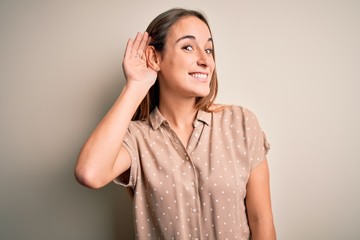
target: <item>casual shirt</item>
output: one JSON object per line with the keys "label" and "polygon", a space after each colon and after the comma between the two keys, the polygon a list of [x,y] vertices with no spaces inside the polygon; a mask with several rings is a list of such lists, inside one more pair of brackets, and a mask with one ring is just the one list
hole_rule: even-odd
{"label": "casual shirt", "polygon": [[133,189],[134,193],[133,201],[136,235],[138,239],[231,239],[249,239],[250,235],[245,206],[246,186],[251,171],[265,159],[269,146],[254,114],[245,108],[236,106],[228,106],[219,111],[209,112],[199,110],[193,124],[194,129],[186,147],[182,143],[167,121],[161,114],[159,110],[155,108],[147,121],[131,121],[123,145],[130,154],[132,163],[130,169],[114,180],[117,183]]}

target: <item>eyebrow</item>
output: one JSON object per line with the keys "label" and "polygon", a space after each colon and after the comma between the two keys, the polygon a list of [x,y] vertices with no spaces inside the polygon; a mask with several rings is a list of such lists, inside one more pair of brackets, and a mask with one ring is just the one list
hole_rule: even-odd
{"label": "eyebrow", "polygon": [[[182,40],[187,39],[196,40],[196,37],[192,35],[186,35],[181,37],[175,42],[177,43]],[[208,40],[208,42],[213,42],[213,39],[210,37]]]}

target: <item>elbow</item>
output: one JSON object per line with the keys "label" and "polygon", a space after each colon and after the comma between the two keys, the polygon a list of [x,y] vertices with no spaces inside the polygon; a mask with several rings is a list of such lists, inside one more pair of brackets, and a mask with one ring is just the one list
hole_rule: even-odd
{"label": "elbow", "polygon": [[105,184],[98,180],[99,179],[96,175],[96,172],[92,170],[86,169],[82,167],[78,167],[78,165],[75,169],[74,174],[75,178],[77,181],[77,182],[86,187],[92,189],[98,189],[102,188]]}
{"label": "elbow", "polygon": [[251,234],[252,234],[252,239],[259,239],[276,240],[276,233],[274,224],[272,219],[256,219],[254,220],[249,222]]}

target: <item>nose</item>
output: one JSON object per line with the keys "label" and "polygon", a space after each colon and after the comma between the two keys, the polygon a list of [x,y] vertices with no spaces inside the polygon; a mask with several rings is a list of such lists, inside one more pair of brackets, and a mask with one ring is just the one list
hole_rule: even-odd
{"label": "nose", "polygon": [[210,55],[203,51],[198,51],[197,58],[197,64],[200,66],[205,67],[209,67],[207,66],[211,65],[212,57],[212,55]]}

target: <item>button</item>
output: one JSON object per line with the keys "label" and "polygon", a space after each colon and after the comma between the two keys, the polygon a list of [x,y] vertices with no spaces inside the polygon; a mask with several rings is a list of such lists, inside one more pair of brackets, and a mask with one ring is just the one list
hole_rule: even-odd
{"label": "button", "polygon": [[197,209],[193,208],[192,211],[194,213],[198,212],[197,211]]}
{"label": "button", "polygon": [[194,136],[197,138],[199,137],[199,134],[197,133],[196,132]]}
{"label": "button", "polygon": [[191,183],[191,186],[194,186],[195,184],[193,180]]}

